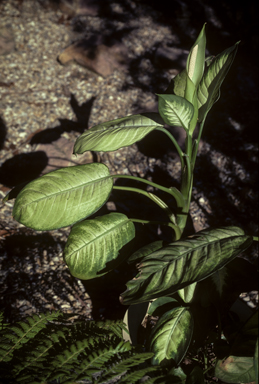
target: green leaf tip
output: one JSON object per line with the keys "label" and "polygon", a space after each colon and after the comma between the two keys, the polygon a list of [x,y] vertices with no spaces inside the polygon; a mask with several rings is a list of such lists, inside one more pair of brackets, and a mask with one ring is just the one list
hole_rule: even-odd
{"label": "green leaf tip", "polygon": [[186,68],[188,76],[193,83],[194,83],[195,87],[197,87],[203,75],[204,69],[205,58],[206,40],[206,36],[205,31],[206,23],[205,23],[199,35],[189,53],[187,60]]}
{"label": "green leaf tip", "polygon": [[206,69],[198,87],[197,91],[198,107],[199,110],[198,115],[198,121],[201,122],[206,118],[207,114],[215,102],[217,102],[220,96],[220,88],[232,64],[236,54],[239,43],[238,42],[232,46],[216,56],[210,63]]}

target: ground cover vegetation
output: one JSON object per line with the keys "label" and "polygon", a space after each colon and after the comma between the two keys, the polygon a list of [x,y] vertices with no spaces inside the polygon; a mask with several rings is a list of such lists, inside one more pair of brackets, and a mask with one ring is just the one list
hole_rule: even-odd
{"label": "ground cover vegetation", "polygon": [[[239,255],[247,250],[258,238],[238,227],[209,228],[186,237],[184,233],[192,197],[193,175],[199,144],[207,114],[220,96],[220,87],[230,68],[238,48],[238,42],[215,57],[205,57],[206,45],[205,24],[187,57],[186,68],[173,79],[163,94],[157,94],[159,113],[142,113],[99,124],[84,132],[75,142],[74,154],[79,155],[87,151],[115,151],[139,141],[152,131],[157,130],[166,135],[177,151],[180,158],[182,175],[180,188],[172,187],[168,188],[145,179],[127,175],[111,174],[107,166],[101,163],[93,163],[64,168],[49,173],[27,184],[16,196],[13,212],[14,219],[26,226],[39,231],[43,231],[72,226],[63,254],[72,275],[83,280],[94,279],[116,269],[122,262],[134,263],[137,267],[137,274],[126,284],[127,288],[120,296],[119,301],[128,307],[123,321],[100,323],[79,321],[71,324],[59,313],[35,316],[12,326],[2,323],[0,353],[3,382],[67,383],[78,382],[105,383],[116,379],[122,383],[136,383],[145,377],[147,383],[202,383],[220,380],[226,383],[239,383],[258,382],[258,311],[244,320],[231,314],[231,308],[224,308],[224,317],[222,312],[228,292],[228,265]],[[108,200],[112,190],[141,194],[158,206],[164,213],[165,220],[133,218],[117,212],[91,218]],[[166,242],[159,240],[146,245],[132,254],[126,255],[135,236],[135,223],[168,226],[171,230],[171,240]],[[186,136],[184,151],[170,132],[169,126],[181,126]],[[144,188],[115,185],[114,180],[124,178],[148,187]],[[163,200],[157,196],[156,191],[162,191],[170,198]],[[13,198],[16,192],[12,191],[4,199]]]}

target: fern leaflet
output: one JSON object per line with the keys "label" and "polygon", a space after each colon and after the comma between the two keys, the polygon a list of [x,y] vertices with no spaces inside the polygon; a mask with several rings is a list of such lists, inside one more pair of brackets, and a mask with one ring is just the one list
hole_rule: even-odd
{"label": "fern leaflet", "polygon": [[17,326],[8,326],[5,330],[3,338],[1,342],[0,349],[0,361],[10,361],[12,358],[14,350],[20,349],[23,345],[27,343],[30,339],[35,337],[46,325],[48,321],[52,320],[60,316],[60,312],[55,312],[55,313],[44,315],[34,315],[30,318],[29,316],[26,320],[28,322],[21,322],[17,323]]}

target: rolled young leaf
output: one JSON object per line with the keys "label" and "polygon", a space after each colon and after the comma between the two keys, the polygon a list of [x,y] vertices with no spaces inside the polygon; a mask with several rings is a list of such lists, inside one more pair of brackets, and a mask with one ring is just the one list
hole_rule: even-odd
{"label": "rolled young leaf", "polygon": [[187,131],[189,127],[190,122],[192,119],[194,112],[194,108],[192,104],[188,101],[182,97],[174,95],[168,94],[161,94],[157,96],[159,97],[158,104],[159,112],[166,124],[173,126],[181,126]]}
{"label": "rolled young leaf", "polygon": [[153,130],[159,127],[163,127],[164,123],[159,114],[150,112],[151,113],[146,113],[134,115],[110,121],[97,125],[86,131],[82,135],[77,138],[74,148],[74,154],[81,154],[87,151],[114,151],[120,148],[128,146],[140,140]]}
{"label": "rolled young leaf", "polygon": [[104,164],[94,163],[64,168],[51,172],[27,184],[18,195],[15,202],[13,210],[13,215],[16,220],[30,228],[37,230],[50,230],[68,226],[73,224],[89,216],[98,210],[108,199],[113,186],[113,182],[110,176],[109,170]]}
{"label": "rolled young leaf", "polygon": [[186,69],[188,76],[195,86],[196,87],[197,87],[203,75],[205,61],[205,57],[206,39],[205,28],[206,24],[205,23],[199,35],[190,51],[189,55],[188,56],[186,65]]}
{"label": "rolled young leaf", "polygon": [[184,95],[185,99],[192,103],[194,110],[193,116],[191,121],[189,124],[189,134],[192,135],[196,126],[198,117],[198,110],[197,89],[200,82],[202,78],[204,72],[205,60],[206,36],[205,32],[205,28],[206,24],[205,23],[199,35],[190,51],[187,59],[186,68],[187,75],[186,82],[185,93]]}
{"label": "rolled young leaf", "polygon": [[193,318],[189,309],[184,307],[176,307],[161,316],[156,325],[151,332],[150,339],[151,337],[150,347],[151,351],[155,354],[151,361],[154,366],[172,360],[178,365],[184,356],[189,346],[193,331]]}
{"label": "rolled young leaf", "polygon": [[221,85],[231,66],[235,57],[237,50],[239,42],[238,41],[235,45],[225,50],[220,54],[210,63],[206,70],[197,90],[198,106],[199,110],[198,121],[202,122],[213,105],[219,98]]}
{"label": "rolled young leaf", "polygon": [[134,238],[135,234],[135,228],[133,223],[124,214],[118,213],[111,213],[91,220],[87,220],[76,224],[72,229],[68,238],[64,251],[64,259],[69,268],[72,275],[78,278],[85,280],[92,279],[103,275],[116,267],[121,261],[118,257],[119,250],[126,244]]}
{"label": "rolled young leaf", "polygon": [[176,291],[196,282],[204,279],[222,267],[251,245],[253,238],[244,234],[243,230],[237,227],[224,227],[217,229],[207,229],[199,232],[195,235],[184,240],[177,241],[150,253],[143,258],[138,266],[139,274],[132,280],[127,283],[127,290],[121,294],[120,300],[124,304],[134,304],[175,293]]}

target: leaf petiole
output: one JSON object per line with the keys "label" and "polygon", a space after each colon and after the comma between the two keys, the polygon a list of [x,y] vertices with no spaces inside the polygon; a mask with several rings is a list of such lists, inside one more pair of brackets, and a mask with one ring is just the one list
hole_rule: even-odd
{"label": "leaf petiole", "polygon": [[176,225],[172,224],[174,223],[168,222],[152,221],[139,219],[131,218],[128,219],[131,220],[133,222],[145,224],[158,225],[168,226],[172,228],[174,230],[175,234],[175,239],[179,239],[180,238],[182,233],[181,232],[180,228]]}
{"label": "leaf petiole", "polygon": [[127,175],[112,175],[109,177],[114,178],[124,178],[137,181],[140,182],[142,182],[160,190],[164,191],[164,192],[168,193],[174,197],[177,203],[177,207],[179,208],[183,208],[185,206],[186,202],[183,195],[182,194],[178,189],[174,187],[170,188],[167,188],[160,185],[152,182],[148,180],[133,176]]}
{"label": "leaf petiole", "polygon": [[174,137],[168,130],[162,127],[158,127],[160,128],[155,129],[165,133],[170,139],[173,143],[180,157],[181,165],[183,169],[184,163],[184,162],[183,158],[184,154],[182,150]]}

